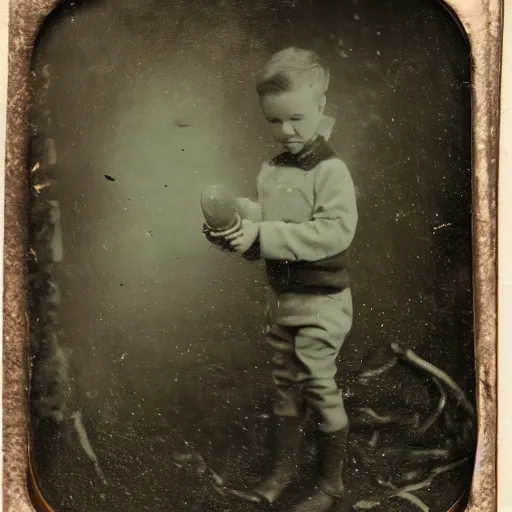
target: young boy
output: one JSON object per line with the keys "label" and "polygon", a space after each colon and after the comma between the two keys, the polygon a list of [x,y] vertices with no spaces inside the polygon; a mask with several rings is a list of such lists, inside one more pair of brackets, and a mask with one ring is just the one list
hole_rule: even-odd
{"label": "young boy", "polygon": [[258,76],[257,88],[262,112],[273,128],[274,139],[284,147],[284,152],[262,166],[257,182],[258,203],[240,197],[238,204],[243,219],[241,228],[233,234],[204,232],[210,241],[226,244],[249,259],[264,258],[272,295],[268,309],[267,337],[273,352],[273,377],[277,399],[274,407],[275,437],[274,461],[270,474],[247,495],[247,500],[274,503],[293,479],[301,447],[303,408],[308,405],[318,417],[319,455],[320,469],[318,483],[307,498],[296,506],[295,512],[321,512],[329,510],[336,500],[345,500],[342,475],[346,452],[348,421],[341,394],[335,381],[337,355],[352,325],[352,298],[346,266],[347,251],[353,240],[358,218],[354,186],[347,167],[326,142],[333,124],[323,115],[330,73],[314,52],[296,48],[287,48],[273,56]]}

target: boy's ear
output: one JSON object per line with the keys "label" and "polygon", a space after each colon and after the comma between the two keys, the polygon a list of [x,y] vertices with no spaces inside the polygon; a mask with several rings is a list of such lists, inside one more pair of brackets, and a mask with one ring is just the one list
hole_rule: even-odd
{"label": "boy's ear", "polygon": [[326,96],[327,95],[323,94],[320,99],[319,104],[319,110],[322,115],[325,109],[326,103]]}

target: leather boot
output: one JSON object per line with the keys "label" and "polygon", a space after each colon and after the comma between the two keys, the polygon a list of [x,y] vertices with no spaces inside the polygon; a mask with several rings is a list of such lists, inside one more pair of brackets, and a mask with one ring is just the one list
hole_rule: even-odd
{"label": "leather boot", "polygon": [[336,501],[343,503],[345,495],[345,490],[343,482],[343,472],[346,460],[347,446],[348,428],[345,428],[331,434],[321,433],[319,437],[319,478],[315,487],[308,497],[294,507],[292,512],[325,512],[329,511]]}
{"label": "leather boot", "polygon": [[298,459],[302,442],[302,421],[298,418],[292,418],[282,417],[276,419],[274,434],[272,458],[272,464],[270,472],[267,476],[248,492],[239,494],[240,497],[250,502],[272,504],[276,502],[295,476],[297,467]]}

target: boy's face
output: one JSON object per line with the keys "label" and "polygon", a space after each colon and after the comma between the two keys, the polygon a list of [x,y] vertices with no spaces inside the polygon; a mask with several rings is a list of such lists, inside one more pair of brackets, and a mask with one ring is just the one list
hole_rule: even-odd
{"label": "boy's face", "polygon": [[261,110],[268,121],[272,123],[274,138],[288,151],[295,154],[301,151],[307,143],[315,137],[325,106],[325,95],[319,95],[317,91],[309,87],[305,87],[288,92],[264,95],[260,99]]}

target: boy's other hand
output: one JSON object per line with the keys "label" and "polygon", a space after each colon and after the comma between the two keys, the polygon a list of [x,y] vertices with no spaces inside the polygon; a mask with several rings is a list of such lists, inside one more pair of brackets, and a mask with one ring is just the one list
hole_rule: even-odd
{"label": "boy's other hand", "polygon": [[242,222],[240,229],[231,234],[227,235],[226,238],[230,243],[233,250],[243,254],[249,250],[259,236],[259,223],[255,223],[245,219]]}
{"label": "boy's other hand", "polygon": [[232,248],[230,242],[220,233],[216,233],[211,231],[206,224],[203,224],[202,231],[208,241],[213,244],[219,247],[222,251],[235,252],[235,249]]}

